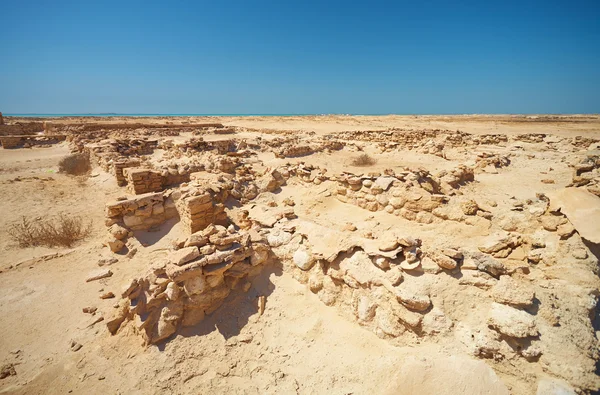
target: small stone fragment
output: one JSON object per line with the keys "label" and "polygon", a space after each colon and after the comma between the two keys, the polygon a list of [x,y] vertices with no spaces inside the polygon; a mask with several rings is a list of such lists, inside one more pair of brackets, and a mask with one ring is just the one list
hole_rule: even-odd
{"label": "small stone fragment", "polygon": [[113,274],[112,270],[104,269],[102,270],[96,271],[90,274],[86,280],[86,282],[89,282],[109,277],[111,277]]}

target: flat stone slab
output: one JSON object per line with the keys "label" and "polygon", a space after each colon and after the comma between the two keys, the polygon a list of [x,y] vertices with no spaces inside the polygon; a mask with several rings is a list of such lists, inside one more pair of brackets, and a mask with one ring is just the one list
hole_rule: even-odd
{"label": "flat stone slab", "polygon": [[98,270],[94,272],[90,273],[90,274],[86,280],[86,282],[89,282],[105,278],[111,277],[114,273],[110,270],[106,269],[101,269],[103,270]]}
{"label": "flat stone slab", "polygon": [[600,198],[581,188],[568,187],[548,194],[550,201],[550,210],[555,211],[560,210],[569,220],[573,225],[581,237],[593,243],[600,243]]}

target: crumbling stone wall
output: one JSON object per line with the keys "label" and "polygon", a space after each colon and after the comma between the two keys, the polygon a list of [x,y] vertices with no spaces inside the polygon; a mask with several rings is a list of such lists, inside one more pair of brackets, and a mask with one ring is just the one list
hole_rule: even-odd
{"label": "crumbling stone wall", "polygon": [[150,193],[134,197],[134,198],[114,202],[106,204],[106,214],[107,218],[106,225],[120,224],[131,230],[145,230],[160,224],[171,218],[176,218],[178,215],[175,203],[171,197],[169,192]]}
{"label": "crumbling stone wall", "polygon": [[[128,168],[135,168],[140,166],[140,159],[131,159],[125,160],[121,159],[121,160],[111,163],[113,164],[114,174],[116,178],[118,186],[123,186],[127,185],[127,180],[125,175],[124,170]],[[107,170],[109,169],[104,169]]]}
{"label": "crumbling stone wall", "polygon": [[228,219],[224,209],[224,205],[215,198],[214,192],[206,190],[199,190],[193,192],[188,195],[182,196],[177,202],[177,208],[180,214],[181,220],[186,230],[193,233],[203,229],[210,224],[228,224]]}
{"label": "crumbling stone wall", "polygon": [[0,124],[0,135],[4,136],[21,135],[35,135],[44,131],[44,126],[42,122],[25,122],[27,123],[5,124]]}
{"label": "crumbling stone wall", "polygon": [[142,194],[150,192],[157,192],[163,189],[162,177],[160,173],[146,168],[139,168],[127,168],[122,171],[126,179],[129,190],[135,194]]}
{"label": "crumbling stone wall", "polygon": [[30,136],[28,135],[16,135],[12,136],[0,136],[0,142],[5,149],[18,148],[22,147],[27,148],[34,146],[41,146],[58,143],[65,140],[66,136],[62,135],[51,135],[53,136],[37,135]]}
{"label": "crumbling stone wall", "polygon": [[155,344],[175,333],[180,327],[193,326],[218,308],[233,289],[240,286],[247,291],[250,284],[245,280],[259,273],[269,256],[269,249],[264,237],[255,231],[236,231],[231,227],[211,226],[190,236],[181,248],[172,251],[167,258],[152,265],[148,275],[134,279],[124,287],[118,306],[113,315],[106,321],[109,332],[114,333],[131,321],[135,324],[133,329],[141,334],[147,344]]}

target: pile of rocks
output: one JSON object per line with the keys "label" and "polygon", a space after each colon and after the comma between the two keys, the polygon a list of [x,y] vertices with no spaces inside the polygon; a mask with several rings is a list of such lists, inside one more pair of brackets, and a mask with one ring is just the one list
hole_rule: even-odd
{"label": "pile of rocks", "polygon": [[590,192],[597,196],[600,196],[600,155],[588,155],[578,163],[574,165],[574,171],[571,184],[568,186],[585,187]]}
{"label": "pile of rocks", "polygon": [[259,273],[264,265],[269,259],[269,247],[263,235],[255,231],[237,231],[232,227],[227,228],[220,226],[210,225],[201,231],[195,233],[179,244],[178,249],[171,251],[167,258],[154,263],[146,275],[132,280],[124,286],[117,309],[106,322],[109,331],[114,334],[122,327],[130,322],[134,329],[141,334],[147,344],[155,344],[174,334],[181,327],[192,326],[202,321],[205,315],[214,312],[222,303],[232,290],[238,287],[247,292],[251,285],[246,279]]}

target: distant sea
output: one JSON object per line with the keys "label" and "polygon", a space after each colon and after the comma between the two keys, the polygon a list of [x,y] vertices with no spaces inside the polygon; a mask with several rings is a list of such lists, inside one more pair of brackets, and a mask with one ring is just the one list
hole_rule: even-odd
{"label": "distant sea", "polygon": [[[222,117],[231,116],[306,116],[331,115],[329,114],[132,114],[102,113],[65,114],[49,114],[27,113],[20,114],[18,113],[3,113],[4,116],[11,117],[41,117],[45,118],[52,117],[180,117],[203,116],[224,116]],[[337,114],[340,115],[355,115],[353,114]],[[372,114],[375,115],[385,115],[383,114]]]}

